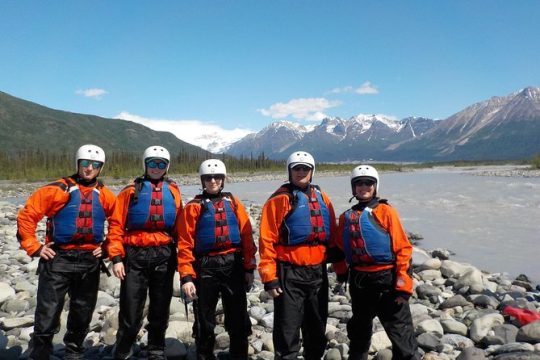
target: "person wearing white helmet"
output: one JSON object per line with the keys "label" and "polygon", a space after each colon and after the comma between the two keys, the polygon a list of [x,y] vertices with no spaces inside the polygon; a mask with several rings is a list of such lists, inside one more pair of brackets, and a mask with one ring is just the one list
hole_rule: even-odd
{"label": "person wearing white helmet", "polygon": [[178,271],[180,275],[182,291],[189,302],[193,300],[197,303],[194,307],[195,318],[194,333],[198,359],[215,359],[214,351],[216,316],[216,307],[220,296],[222,301],[225,315],[225,325],[230,337],[229,355],[231,359],[248,359],[248,337],[251,333],[251,324],[247,311],[246,289],[251,289],[254,277],[256,247],[253,240],[251,223],[245,208],[238,198],[228,192],[223,191],[226,175],[225,163],[217,159],[209,159],[202,162],[198,169],[203,191],[185,206],[179,220],[178,261]]}
{"label": "person wearing white helmet", "polygon": [[143,312],[147,296],[149,296],[148,317],[148,359],[165,359],[165,334],[168,324],[169,310],[173,289],[173,278],[176,266],[176,227],[177,215],[183,210],[180,187],[173,181],[166,177],[170,164],[170,154],[164,147],[155,145],[149,147],[144,151],[142,159],[144,174],[136,179],[119,193],[115,210],[110,223],[108,254],[113,264],[113,274],[121,280],[119,324],[113,355],[115,359],[128,359],[132,354],[132,348],[143,322]]}
{"label": "person wearing white helmet", "polygon": [[386,200],[378,198],[380,179],[377,170],[369,165],[359,165],[352,170],[350,183],[353,197],[359,202],[340,215],[336,241],[336,245],[343,250],[345,261],[333,263],[339,282],[349,281],[353,315],[347,324],[347,331],[350,341],[349,360],[367,359],[371,342],[373,318],[378,316],[392,343],[393,359],[419,359],[410,310],[408,300],[413,291],[413,281],[411,275],[411,265],[412,247],[401,224],[397,211]]}
{"label": "person wearing white helmet", "polygon": [[289,182],[278,189],[267,201],[262,209],[259,246],[260,257],[259,272],[266,291],[274,300],[274,318],[273,337],[276,359],[296,359],[301,346],[300,335],[301,329],[304,351],[302,356],[306,359],[322,359],[327,343],[325,334],[328,311],[328,280],[326,270],[326,256],[336,229],[334,209],[327,195],[318,186],[311,184],[315,170],[315,161],[312,155],[304,151],[295,151],[287,158],[287,170]]}
{"label": "person wearing white helmet", "polygon": [[[60,316],[67,293],[70,299],[69,312],[64,339],[65,347],[65,359],[82,359],[84,355],[83,342],[88,332],[91,319],[96,304],[103,244],[105,239],[104,232],[105,220],[109,220],[114,210],[115,196],[98,178],[105,163],[105,153],[99,146],[88,144],[80,147],[75,154],[75,163],[76,173],[53,182],[40,188],[30,196],[24,208],[17,215],[17,235],[21,248],[25,250],[29,256],[40,258],[38,267],[39,275],[34,327],[34,331],[29,349],[29,359],[49,359],[53,352],[52,339],[60,328]],[[36,233],[38,222],[47,216],[47,230],[44,243],[38,240]]]}

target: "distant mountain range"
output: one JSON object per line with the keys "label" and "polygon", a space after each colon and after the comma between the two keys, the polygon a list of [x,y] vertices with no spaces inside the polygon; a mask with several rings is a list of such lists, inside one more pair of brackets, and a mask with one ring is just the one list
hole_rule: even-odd
{"label": "distant mountain range", "polygon": [[268,157],[278,159],[286,158],[293,150],[301,149],[310,152],[320,161],[356,161],[372,159],[382,161],[428,161],[473,160],[522,159],[540,153],[540,88],[530,87],[504,97],[495,97],[468,107],[444,120],[435,121],[427,118],[413,117],[397,120],[379,115],[358,115],[349,119],[333,118],[325,118],[318,126],[308,127],[285,121],[279,121],[271,124],[257,133],[249,135],[231,145],[226,152],[232,155],[257,155],[263,152]]}
{"label": "distant mountain range", "polygon": [[[540,153],[540,88],[529,87],[504,97],[494,97],[470,106],[444,120],[435,120],[419,117],[411,117],[399,120],[380,115],[358,115],[349,119],[327,118],[317,125],[305,126],[286,121],[274,122],[257,133],[250,134],[228,146],[226,153],[235,156],[258,156],[262,153],[273,159],[284,159],[293,151],[300,149],[310,152],[320,161],[337,162],[370,160],[385,161],[428,161],[524,159]],[[82,143],[95,143],[104,147],[106,151],[111,150],[140,153],[146,146],[160,144],[166,147],[174,154],[182,153],[199,157],[209,156],[209,152],[180,140],[169,132],[155,131],[134,122],[55,110],[0,92],[0,151],[5,152],[30,150],[73,151]],[[212,139],[212,134],[207,134],[207,149],[217,152],[225,146],[224,139]]]}
{"label": "distant mountain range", "polygon": [[102,146],[107,152],[112,150],[137,153],[141,153],[147,146],[159,144],[167,148],[173,155],[181,153],[188,155],[198,155],[202,158],[209,153],[200,148],[180,140],[170,132],[155,131],[137,123],[123,120],[105,118],[56,110],[14,97],[0,91],[0,151],[5,152],[35,150],[58,152],[73,152],[81,145],[85,143],[92,143]]}

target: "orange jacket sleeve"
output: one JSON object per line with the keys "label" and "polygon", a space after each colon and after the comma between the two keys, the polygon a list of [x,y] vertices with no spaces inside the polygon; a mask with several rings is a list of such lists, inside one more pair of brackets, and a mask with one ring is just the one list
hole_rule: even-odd
{"label": "orange jacket sleeve", "polygon": [[262,282],[266,284],[278,280],[276,265],[277,255],[276,246],[280,239],[280,229],[283,219],[290,209],[289,197],[285,194],[270,198],[263,207],[261,215],[260,226],[259,248],[260,260],[258,269]]}
{"label": "orange jacket sleeve", "polygon": [[410,272],[411,260],[413,248],[403,228],[396,209],[386,204],[380,204],[373,212],[374,215],[381,224],[388,232],[392,240],[393,250],[396,257],[396,272],[395,287],[396,291],[406,292],[404,293],[412,294],[413,290],[413,281]]}
{"label": "orange jacket sleeve", "polygon": [[[29,197],[24,207],[19,212],[17,218],[17,237],[20,243],[21,248],[24,249],[29,256],[35,256],[43,244],[37,238],[36,233],[37,225],[44,216],[51,217],[61,209],[69,199],[69,195],[61,187],[51,184],[49,184],[38,189]],[[58,181],[67,184],[63,179]]]}
{"label": "orange jacket sleeve", "polygon": [[193,265],[195,261],[194,251],[195,247],[195,234],[197,222],[202,209],[198,201],[191,201],[185,206],[177,219],[177,246],[178,270],[181,279],[187,276],[189,276],[196,279],[196,274]]}
{"label": "orange jacket sleeve", "polygon": [[130,198],[134,190],[134,186],[128,186],[121,191],[117,196],[113,214],[112,214],[109,225],[109,231],[107,237],[107,249],[109,257],[111,261],[114,257],[119,256],[123,258],[125,256],[125,252],[123,244],[123,240],[125,233],[125,225]]}
{"label": "orange jacket sleeve", "polygon": [[235,211],[238,220],[242,245],[243,263],[245,270],[254,270],[256,267],[256,255],[257,249],[253,239],[253,232],[250,220],[245,208],[238,198],[234,197],[234,203],[236,204]]}

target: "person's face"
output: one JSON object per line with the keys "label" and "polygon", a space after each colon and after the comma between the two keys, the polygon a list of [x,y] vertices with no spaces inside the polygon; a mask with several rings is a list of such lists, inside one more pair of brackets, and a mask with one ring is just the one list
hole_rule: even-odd
{"label": "person's face", "polygon": [[216,175],[204,175],[203,174],[202,179],[206,192],[210,194],[217,194],[222,189],[224,178],[224,176],[220,174]]}
{"label": "person's face", "polygon": [[354,183],[355,189],[356,198],[360,201],[367,201],[371,200],[374,196],[375,190],[375,181],[374,181],[370,179],[359,179]]}
{"label": "person's face", "polygon": [[146,176],[151,179],[156,180],[161,179],[165,174],[167,170],[167,162],[159,159],[153,159],[146,162]]}
{"label": "person's face", "polygon": [[81,179],[88,181],[92,180],[98,176],[103,165],[102,162],[84,159],[78,161],[78,174]]}
{"label": "person's face", "polygon": [[306,165],[301,164],[294,166],[291,170],[291,180],[292,184],[300,188],[304,188],[308,186],[312,175],[312,168]]}

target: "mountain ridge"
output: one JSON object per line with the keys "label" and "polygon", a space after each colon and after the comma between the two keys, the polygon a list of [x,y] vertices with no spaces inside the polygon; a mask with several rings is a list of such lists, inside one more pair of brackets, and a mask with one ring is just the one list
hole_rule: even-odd
{"label": "mountain ridge", "polygon": [[[284,130],[283,121],[272,123],[259,132],[232,144],[225,152],[237,156],[246,155],[245,150],[255,155],[261,152],[272,158],[279,159],[287,158],[288,152],[300,149],[312,152],[320,161],[355,161],[373,159],[384,161],[433,161],[522,159],[540,153],[540,101],[540,87],[527,87],[506,96],[494,96],[486,100],[475,103],[443,120],[436,120],[420,117],[408,117],[400,120],[382,115],[359,114],[348,119],[329,117],[324,119],[310,130],[304,131],[300,136],[296,133]],[[280,139],[276,138],[269,130],[280,134]],[[282,146],[271,146],[277,140]],[[288,121],[287,128],[295,127]]]}

